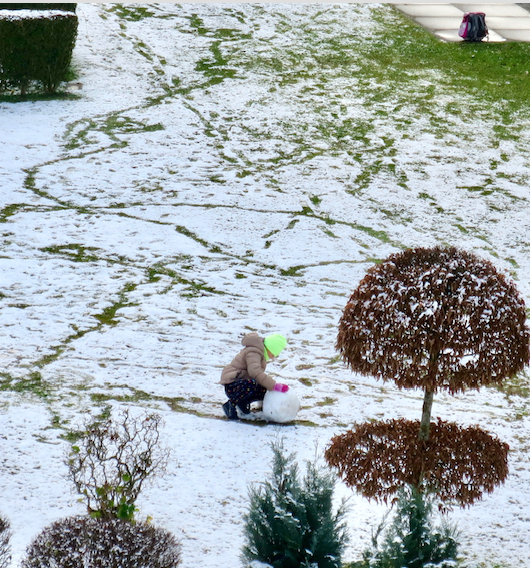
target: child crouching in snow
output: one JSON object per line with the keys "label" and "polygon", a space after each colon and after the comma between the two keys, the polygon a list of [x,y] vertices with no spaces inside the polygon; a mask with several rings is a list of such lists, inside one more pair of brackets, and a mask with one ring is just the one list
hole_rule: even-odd
{"label": "child crouching in snow", "polygon": [[273,334],[263,338],[253,332],[244,336],[241,343],[245,348],[222,370],[220,384],[224,385],[226,394],[229,399],[222,407],[228,419],[233,420],[238,419],[237,408],[244,414],[250,414],[250,404],[255,401],[263,400],[267,391],[274,390],[282,392],[288,392],[288,386],[277,382],[265,372],[267,363],[279,355],[287,344],[286,338],[279,334]]}

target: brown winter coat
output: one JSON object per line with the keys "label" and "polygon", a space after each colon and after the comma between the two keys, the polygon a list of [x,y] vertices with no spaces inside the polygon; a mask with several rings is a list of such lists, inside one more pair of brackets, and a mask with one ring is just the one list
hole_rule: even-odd
{"label": "brown winter coat", "polygon": [[222,370],[220,384],[227,385],[239,379],[248,378],[253,379],[268,390],[273,390],[276,382],[272,377],[265,373],[267,363],[265,359],[265,349],[263,339],[256,333],[249,333],[243,337],[241,343],[245,348],[239,352],[229,365]]}

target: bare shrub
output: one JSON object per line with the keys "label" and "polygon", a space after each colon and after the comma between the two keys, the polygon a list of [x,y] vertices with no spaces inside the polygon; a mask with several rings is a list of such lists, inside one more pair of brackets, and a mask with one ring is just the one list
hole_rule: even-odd
{"label": "bare shrub", "polygon": [[48,526],[31,542],[21,563],[22,568],[173,568],[180,564],[181,545],[171,533],[164,529],[155,527],[146,523],[132,523],[118,519],[104,520],[87,517],[71,517],[54,522]]}
{"label": "bare shrub", "polygon": [[147,479],[164,474],[171,451],[160,446],[160,429],[163,421],[158,414],[147,414],[137,417],[131,416],[129,410],[124,410],[118,419],[109,418],[104,421],[89,425],[76,444],[72,446],[65,460],[69,471],[69,476],[79,493],[86,497],[88,514],[101,519],[117,519],[133,520],[135,509],[135,503]]}

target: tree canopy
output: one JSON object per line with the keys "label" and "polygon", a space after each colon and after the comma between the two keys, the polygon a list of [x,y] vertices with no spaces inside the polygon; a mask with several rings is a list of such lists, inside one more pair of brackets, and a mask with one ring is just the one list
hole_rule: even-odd
{"label": "tree canopy", "polygon": [[461,506],[467,506],[480,499],[484,492],[491,492],[504,481],[508,473],[508,445],[476,426],[464,427],[439,420],[432,424],[430,438],[426,441],[418,438],[419,422],[400,419],[360,424],[343,434],[333,438],[325,453],[325,457],[329,465],[335,467],[346,484],[368,498],[384,501],[396,494],[401,487],[408,485],[433,491],[441,501],[449,505],[455,503]]}
{"label": "tree canopy", "polygon": [[513,282],[500,273],[491,262],[454,247],[411,248],[393,255],[370,269],[350,298],[341,317],[336,347],[352,371],[393,381],[401,388],[419,387],[432,392],[442,389],[454,393],[499,383],[522,370],[529,360],[529,333],[526,323],[525,305]]}

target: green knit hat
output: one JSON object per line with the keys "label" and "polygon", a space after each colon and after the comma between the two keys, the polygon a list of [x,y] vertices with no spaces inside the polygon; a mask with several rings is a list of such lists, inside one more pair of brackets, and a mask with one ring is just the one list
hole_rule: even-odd
{"label": "green knit hat", "polygon": [[276,357],[280,354],[287,344],[287,341],[285,337],[279,334],[274,334],[267,336],[264,340],[264,345],[266,349]]}

